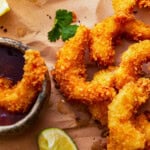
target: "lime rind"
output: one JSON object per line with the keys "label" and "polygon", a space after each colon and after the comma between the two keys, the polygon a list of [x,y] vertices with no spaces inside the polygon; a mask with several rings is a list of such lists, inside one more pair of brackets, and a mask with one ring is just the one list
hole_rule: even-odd
{"label": "lime rind", "polygon": [[71,137],[64,131],[58,128],[46,128],[48,129],[44,129],[40,134],[38,138],[38,142],[39,148],[41,150],[66,150],[64,149],[69,150],[77,150],[77,147],[75,143]]}
{"label": "lime rind", "polygon": [[3,15],[9,11],[10,11],[10,8],[6,0],[0,0],[0,16],[2,16]]}

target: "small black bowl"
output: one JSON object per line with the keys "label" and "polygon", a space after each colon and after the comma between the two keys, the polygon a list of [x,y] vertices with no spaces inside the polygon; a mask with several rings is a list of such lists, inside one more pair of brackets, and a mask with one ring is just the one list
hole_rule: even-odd
{"label": "small black bowl", "polygon": [[[2,62],[3,64],[3,61],[0,61],[0,71],[0,76],[4,76],[11,79],[12,77],[13,79],[13,81],[16,82],[21,79],[23,73],[22,69],[23,70],[24,61],[23,56],[26,50],[30,48],[27,45],[23,44],[19,41],[14,40],[12,39],[1,37],[0,38],[0,52],[2,47],[3,48],[8,52],[4,52],[6,57],[6,58],[1,56],[1,57],[5,61],[4,64],[1,65]],[[0,125],[0,136],[3,135],[13,135],[21,133],[27,128],[31,126],[38,116],[39,113],[43,105],[50,97],[51,88],[50,81],[49,73],[47,72],[45,75],[45,79],[43,82],[42,89],[40,93],[38,94],[37,98],[29,111],[29,112],[19,119],[12,124],[10,124]],[[7,54],[15,57],[19,63],[14,61],[12,56],[7,62]],[[14,63],[16,68],[16,63],[18,68],[17,69],[15,70],[19,72],[15,72],[13,67]],[[10,63],[11,65],[8,67],[7,68],[7,64],[9,64]],[[5,67],[5,63],[7,63],[6,66]],[[20,58],[17,57],[20,56]],[[20,71],[18,71],[19,69],[20,69]],[[1,55],[1,51],[0,54]]]}

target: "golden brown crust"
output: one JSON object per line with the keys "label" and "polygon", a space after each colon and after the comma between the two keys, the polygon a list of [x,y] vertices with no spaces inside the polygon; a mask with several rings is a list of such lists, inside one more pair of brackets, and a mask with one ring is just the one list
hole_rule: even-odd
{"label": "golden brown crust", "polygon": [[114,62],[115,49],[114,48],[114,43],[116,36],[120,35],[122,33],[121,28],[122,30],[122,26],[121,24],[116,22],[114,16],[112,16],[105,19],[101,22],[97,24],[91,29],[90,34],[90,45],[89,43],[90,49],[90,56],[92,60],[97,61],[98,64],[103,67],[103,66],[105,67],[113,64]]}
{"label": "golden brown crust", "polygon": [[127,20],[133,19],[134,17],[132,13],[133,11],[134,6],[135,8],[136,2],[138,0],[112,0],[112,6],[113,6],[116,17],[116,21],[117,20],[120,22],[125,22]]}
{"label": "golden brown crust", "polygon": [[[60,87],[60,91],[66,96],[67,100],[80,102],[86,104],[94,119],[98,120],[104,125],[108,124],[110,131],[110,136],[108,139],[108,150],[128,150],[141,149],[145,148],[145,144],[150,145],[149,133],[150,134],[149,124],[144,115],[134,118],[134,114],[138,107],[147,100],[150,94],[150,79],[142,78],[142,64],[150,61],[150,39],[150,30],[150,26],[138,20],[136,20],[133,14],[133,9],[135,5],[139,5],[139,8],[144,7],[149,7],[149,1],[143,0],[113,0],[113,6],[115,10],[115,15],[107,18],[97,24],[90,30],[83,26],[79,27],[75,36],[65,43],[63,47],[59,51],[55,68],[52,72],[52,74],[57,83]],[[107,67],[113,64],[115,52],[114,44],[122,34],[134,41],[140,42],[129,47],[127,51],[123,53],[119,67],[110,68],[101,70],[99,72],[95,73],[92,81],[86,81],[86,67],[84,63],[84,56],[87,49],[86,47],[90,48],[90,58],[98,63],[102,67]],[[139,122],[135,122],[137,118]],[[109,105],[109,111],[107,110]],[[139,41],[144,40],[146,41]]]}
{"label": "golden brown crust", "polygon": [[101,67],[106,67],[110,65],[114,65],[115,47],[116,40],[122,36],[122,35],[128,39],[132,40],[137,41],[148,39],[150,39],[150,26],[145,24],[139,20],[133,19],[125,23],[117,22],[115,16],[112,16],[105,19],[101,22],[95,25],[90,31],[89,37],[90,39],[89,45],[90,49],[90,59],[96,61],[99,65]]}
{"label": "golden brown crust", "polygon": [[[97,120],[103,125],[107,125],[108,121],[108,114],[107,116],[108,110],[108,103],[109,105],[112,100],[113,99],[111,99],[107,100],[106,100],[102,102],[95,103],[91,105],[88,106],[89,110],[92,115],[93,119]],[[96,80],[100,84],[104,86],[114,87],[115,86],[114,83],[113,78],[114,80],[114,74],[117,68],[118,67],[109,67],[109,68],[105,70],[101,70],[98,72],[94,74],[94,76],[93,80]]]}
{"label": "golden brown crust", "polygon": [[[95,74],[92,81],[86,81],[86,68],[84,64],[85,46],[88,42],[88,34],[89,30],[82,26],[81,26],[74,37],[65,43],[65,44],[59,51],[55,68],[52,72],[52,74],[57,83],[60,87],[60,91],[66,96],[68,100],[72,101],[72,100],[87,104],[89,109],[92,114],[93,118],[94,118],[104,124],[107,124],[107,106],[112,100],[116,93],[116,89],[121,89],[127,82],[134,81],[141,77],[142,70],[141,67],[142,63],[147,63],[150,59],[150,41],[146,40],[133,45],[129,47],[127,51],[123,53],[122,59],[119,68],[115,67],[111,67],[108,69],[101,70]],[[71,43],[77,43],[75,45]]]}
{"label": "golden brown crust", "polygon": [[86,81],[86,68],[84,64],[84,57],[86,49],[86,47],[88,44],[88,39],[89,31],[86,27],[82,26],[80,26],[77,31],[77,32],[74,37],[67,41],[64,45],[60,50],[58,54],[57,61],[55,67],[55,68],[52,72],[52,74],[57,83],[60,85],[60,89],[63,94],[69,99],[67,100],[73,100],[88,104],[91,104],[98,101],[102,101],[110,99],[115,95],[115,91],[113,88],[106,86],[101,86],[98,81],[94,80],[90,81]]}
{"label": "golden brown crust", "polygon": [[[123,86],[129,82],[134,81],[135,81],[141,77],[142,75],[142,64],[146,63],[150,61],[150,41],[148,40],[147,40],[131,45],[128,49],[128,50],[123,53],[120,66],[118,67],[111,67],[108,69],[97,72],[94,76],[94,80],[98,81],[100,83],[98,84],[104,85],[115,88],[115,89],[120,90]],[[108,120],[107,119],[107,112],[108,108],[107,107],[110,102],[111,102],[111,98],[110,100],[99,103],[100,102],[90,105],[89,106],[89,110],[91,113],[94,119],[99,120],[102,124],[106,125]]]}
{"label": "golden brown crust", "polygon": [[[108,109],[108,120],[109,134],[107,150],[123,150],[121,149],[127,150],[131,150],[144,149],[146,142],[149,138],[146,135],[148,131],[145,132],[143,128],[141,127],[140,126],[141,130],[138,130],[132,121],[133,119],[134,114],[139,106],[146,102],[150,95],[150,79],[142,78],[135,83],[134,82],[130,82],[127,84],[120,90],[118,95],[114,98],[111,104],[109,105]],[[141,124],[143,124],[142,121]]]}
{"label": "golden brown crust", "polygon": [[117,89],[119,89],[123,87],[127,82],[132,81],[136,81],[140,76],[141,78],[142,72],[142,64],[146,63],[150,61],[150,40],[145,40],[138,43],[134,44],[129,47],[127,51],[124,52],[122,56],[120,65],[116,72],[115,77],[115,84]]}
{"label": "golden brown crust", "polygon": [[150,25],[148,25],[139,20],[135,19],[134,19],[130,21],[127,21],[129,22],[125,24],[124,29],[124,34],[128,40],[129,39],[136,41],[150,39]]}
{"label": "golden brown crust", "polygon": [[135,19],[133,12],[134,7],[137,6],[140,8],[144,8],[142,7],[147,8],[145,7],[149,8],[150,6],[150,0],[112,0],[112,6],[113,6],[116,18],[117,21],[121,22],[125,22],[130,20]]}
{"label": "golden brown crust", "polygon": [[[22,80],[17,83],[16,85],[12,86],[5,78],[1,78],[0,93],[0,107],[2,107],[9,111],[14,112],[26,112],[34,101],[39,91],[41,90],[43,81],[44,81],[46,70],[47,70],[43,60],[41,57],[39,52],[34,50],[27,50],[24,55],[25,59],[24,72]],[[2,84],[3,82],[8,84],[7,85],[6,87],[6,84]]]}

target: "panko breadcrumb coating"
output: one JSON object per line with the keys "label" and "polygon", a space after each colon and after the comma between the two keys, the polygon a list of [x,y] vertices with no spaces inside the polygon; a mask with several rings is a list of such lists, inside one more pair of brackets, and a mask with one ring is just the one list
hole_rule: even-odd
{"label": "panko breadcrumb coating", "polygon": [[[109,17],[98,23],[90,30],[83,26],[79,27],[74,37],[65,43],[58,53],[55,68],[52,72],[53,76],[60,88],[60,90],[69,101],[74,101],[86,104],[94,119],[98,120],[104,125],[108,125],[110,132],[108,139],[107,148],[109,150],[131,150],[144,149],[150,146],[150,124],[145,115],[136,113],[138,108],[144,103],[145,103],[150,96],[150,78],[140,78],[143,77],[142,64],[150,62],[150,26],[135,18],[133,11],[136,4],[139,8],[150,7],[150,0],[113,0],[113,5],[115,13],[113,16]],[[122,37],[139,42],[132,45],[122,54],[120,66],[116,67],[110,66],[114,64],[115,44],[119,42]],[[90,53],[90,59],[98,63],[100,67],[105,69],[101,70],[94,74],[93,80],[89,81],[86,81],[86,67],[84,63],[85,60],[84,55],[89,47]]]}
{"label": "panko breadcrumb coating", "polygon": [[106,67],[112,65],[114,65],[115,60],[114,55],[115,57],[115,45],[120,38],[123,37],[131,40],[138,41],[148,39],[150,39],[150,26],[148,25],[146,25],[142,22],[138,20],[134,19],[127,22],[123,23],[116,21],[116,16],[112,16],[105,19],[101,22],[95,25],[90,31],[90,36],[89,34],[90,41],[89,45],[90,49],[90,58],[98,63],[100,67]]}
{"label": "panko breadcrumb coating", "polygon": [[123,24],[123,28],[125,36],[130,39],[133,40],[137,41],[142,40],[150,39],[150,25],[146,24],[143,22],[139,20],[137,20],[133,13],[134,8],[136,5],[140,8],[146,8],[144,7],[150,8],[150,0],[123,0],[125,1],[119,0],[112,0],[113,7],[115,12],[115,18],[116,22],[121,22]]}
{"label": "panko breadcrumb coating", "polygon": [[[142,69],[142,64],[146,63],[150,61],[150,40],[146,40],[132,45],[122,54],[121,62],[119,67],[109,67],[109,69],[104,70],[97,72],[94,76],[94,80],[96,80],[100,85],[107,86],[111,87],[117,90],[120,90],[123,86],[129,82],[134,81],[135,81],[141,77],[142,77],[143,74]],[[106,125],[108,120],[107,119],[107,112],[108,108],[107,107],[109,103],[110,103],[112,99],[109,99],[109,101],[98,102],[94,104],[88,106],[89,109],[94,119],[98,120],[104,125]]]}
{"label": "panko breadcrumb coating", "polygon": [[131,20],[127,23],[126,23],[124,27],[124,32],[125,30],[124,35],[128,38],[126,39],[130,39],[136,41],[142,40],[146,40],[150,39],[150,25],[146,24],[143,22],[139,20],[135,19]]}
{"label": "panko breadcrumb coating", "polygon": [[82,26],[80,26],[75,36],[65,43],[63,47],[60,50],[57,56],[57,61],[55,65],[55,69],[51,72],[53,76],[60,88],[60,90],[68,100],[72,101],[72,100],[87,104],[89,109],[94,119],[99,120],[103,124],[107,124],[107,106],[112,100],[116,94],[116,89],[118,90],[124,86],[127,82],[134,81],[141,77],[141,72],[142,72],[141,68],[142,64],[148,62],[150,58],[150,51],[149,47],[150,45],[150,41],[147,40],[131,45],[127,51],[123,53],[121,63],[119,67],[111,67],[108,69],[101,70],[95,74],[92,81],[86,81],[86,68],[84,62],[84,57],[88,40],[88,36],[89,30]]}
{"label": "panko breadcrumb coating", "polygon": [[[130,82],[123,87],[116,96],[111,103],[108,108],[108,121],[109,133],[107,149],[110,150],[131,150],[144,149],[147,141],[148,140],[150,139],[147,135],[147,133],[150,133],[150,131],[143,127],[147,127],[147,125],[147,123],[141,118],[142,121],[144,121],[144,122],[140,122],[141,124],[140,129],[138,129],[136,124],[133,120],[134,116],[137,111],[137,108],[147,101],[150,96],[150,79],[142,78],[141,78],[136,82]],[[145,125],[146,125],[146,126],[142,126]]]}
{"label": "panko breadcrumb coating", "polygon": [[136,5],[137,6],[140,8],[144,8],[143,7],[145,8],[148,7],[149,9],[150,5],[150,0],[112,0],[112,3],[114,10],[116,16],[118,21],[125,22],[123,21],[129,20],[135,18],[133,12],[133,11]]}
{"label": "panko breadcrumb coating", "polygon": [[[112,99],[106,100],[102,102],[98,102],[87,106],[89,110],[92,115],[93,119],[97,120],[103,125],[107,125],[108,121],[108,114],[107,116],[108,110],[108,103],[109,105],[113,98],[112,96]],[[113,87],[115,86],[113,81],[114,77],[114,74],[117,68],[118,67],[110,67],[107,69],[98,71],[98,72],[94,74],[94,78],[93,79],[97,81],[101,85],[106,86]]]}
{"label": "panko breadcrumb coating", "polygon": [[28,110],[35,100],[37,96],[37,94],[41,91],[43,82],[45,78],[45,74],[47,70],[44,61],[41,57],[39,51],[33,50],[27,50],[24,55],[25,61],[24,69],[24,73],[22,78],[20,82],[19,80],[18,83],[14,85],[11,85],[11,84],[7,79],[3,78],[0,79],[0,107],[12,112],[24,112],[28,111]]}
{"label": "panko breadcrumb coating", "polygon": [[101,22],[97,24],[91,29],[90,34],[90,45],[89,43],[90,49],[90,55],[91,59],[97,62],[100,66],[104,66],[105,67],[113,64],[114,62],[114,54],[115,56],[114,44],[115,38],[122,32],[121,29],[122,28],[121,24],[116,22],[114,16],[112,16],[105,19]]}
{"label": "panko breadcrumb coating", "polygon": [[89,37],[88,39],[89,33],[89,29],[83,26],[79,26],[81,27],[78,27],[77,31],[74,37],[69,39],[60,50],[57,56],[57,61],[55,65],[55,69],[52,72],[52,74],[57,83],[60,87],[60,91],[66,96],[68,100],[73,100],[87,104],[91,104],[98,101],[102,101],[112,99],[116,93],[114,89],[110,87],[105,86],[101,86],[98,81],[94,80],[90,81],[86,81],[86,68],[84,63],[85,51],[86,53]]}
{"label": "panko breadcrumb coating", "polygon": [[112,4],[116,17],[117,15],[117,20],[122,21],[120,22],[124,21],[128,19],[132,19],[134,16],[132,14],[133,9],[136,4],[136,1],[138,0],[122,0],[124,1],[120,0],[112,0]]}
{"label": "panko breadcrumb coating", "polygon": [[119,89],[123,87],[124,85],[130,81],[136,81],[140,76],[141,78],[142,72],[143,74],[142,68],[142,64],[147,63],[150,61],[150,40],[145,40],[138,43],[132,44],[134,45],[129,46],[128,50],[123,53],[121,58],[121,62],[119,67],[116,72],[115,77],[115,84],[117,89]]}

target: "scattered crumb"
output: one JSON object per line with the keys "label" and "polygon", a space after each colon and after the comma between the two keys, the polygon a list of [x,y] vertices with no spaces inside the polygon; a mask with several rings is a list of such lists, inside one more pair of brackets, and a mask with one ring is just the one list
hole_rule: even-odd
{"label": "scattered crumb", "polygon": [[6,28],[2,31],[7,32],[7,29]]}
{"label": "scattered crumb", "polygon": [[50,19],[52,19],[52,18],[49,14],[45,15]]}

